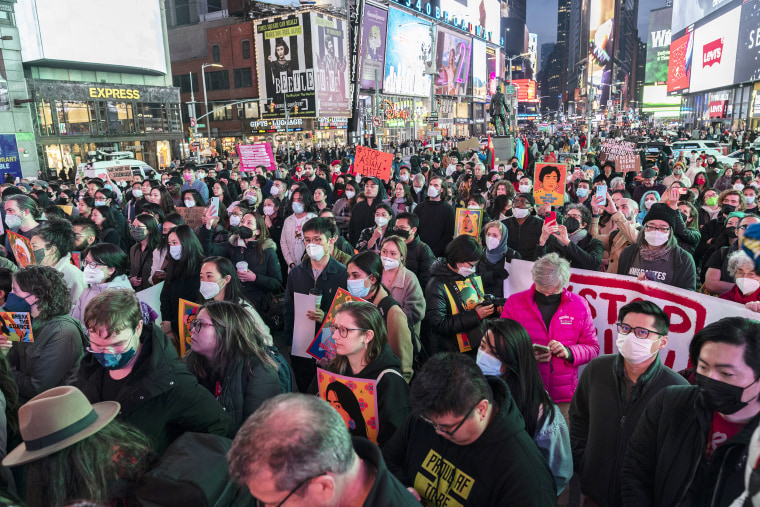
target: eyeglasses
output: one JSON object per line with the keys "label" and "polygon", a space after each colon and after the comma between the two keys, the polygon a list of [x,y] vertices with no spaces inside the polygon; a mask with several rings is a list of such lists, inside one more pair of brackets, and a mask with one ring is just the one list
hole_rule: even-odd
{"label": "eyeglasses", "polygon": [[737,227],[739,229],[745,231],[753,224],[745,224]]}
{"label": "eyeglasses", "polygon": [[670,228],[666,227],[662,228],[651,225],[646,225],[645,227],[645,231],[648,232],[661,232],[666,233],[670,232]]}
{"label": "eyeglasses", "polygon": [[[86,350],[91,353],[122,354],[126,352],[130,349],[130,343],[134,335],[125,341],[125,342],[118,346],[108,346],[102,347],[94,346],[86,347]],[[93,330],[90,330],[90,334],[93,334]],[[111,340],[111,337],[107,338]]]}
{"label": "eyeglasses", "polygon": [[213,323],[209,323],[202,321],[198,319],[194,319],[188,326],[188,327],[191,332],[198,333],[202,330],[203,327],[213,327],[214,325]]}
{"label": "eyeglasses", "polygon": [[341,338],[346,339],[349,331],[366,331],[369,329],[359,328],[347,328],[338,326],[333,323],[331,327],[332,327],[333,333],[339,335]]}
{"label": "eyeglasses", "polygon": [[85,261],[82,261],[81,266],[83,268],[89,267],[94,269],[100,266],[104,266],[106,265],[96,261],[89,262]]}
{"label": "eyeglasses", "polygon": [[[290,492],[283,500],[276,505],[276,507],[280,507],[285,504],[286,501],[297,491],[305,485],[311,481],[327,473],[320,473],[320,474],[310,477],[302,481],[292,490]],[[257,507],[265,507],[268,505],[274,505],[272,504],[268,504],[256,499]]]}
{"label": "eyeglasses", "polygon": [[664,336],[663,334],[656,331],[641,327],[633,327],[627,324],[621,323],[617,323],[617,329],[619,333],[624,334],[628,334],[632,331],[634,332],[634,336],[641,339],[648,339],[650,334],[654,334],[660,336]]}
{"label": "eyeglasses", "polygon": [[449,431],[445,429],[441,426],[424,416],[420,415],[420,419],[429,424],[433,427],[435,431],[442,433],[450,437],[454,435],[462,426],[482,400],[479,400],[465,415],[462,420],[458,423],[454,429]]}

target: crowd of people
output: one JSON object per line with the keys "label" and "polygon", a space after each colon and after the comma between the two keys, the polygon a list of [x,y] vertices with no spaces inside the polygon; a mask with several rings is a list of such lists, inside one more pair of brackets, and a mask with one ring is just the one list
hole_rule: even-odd
{"label": "crowd of people", "polygon": [[[213,165],[177,161],[154,178],[120,182],[79,172],[72,180],[27,180],[1,186],[3,228],[29,240],[33,262],[28,266],[6,233],[0,265],[0,304],[6,312],[29,313],[33,342],[0,338],[0,497],[9,505],[138,505],[160,492],[179,503],[182,468],[209,471],[203,478],[189,477],[214,505],[404,506],[409,505],[532,506],[749,505],[760,492],[757,463],[760,414],[760,321],[730,316],[697,331],[689,346],[689,369],[677,373],[663,364],[658,352],[668,347],[671,317],[654,302],[635,300],[619,307],[615,354],[602,350],[588,301],[568,288],[571,268],[610,273],[711,295],[760,311],[760,270],[741,242],[760,218],[756,201],[760,180],[754,157],[727,167],[700,152],[671,160],[643,160],[641,172],[619,173],[614,162],[600,163],[600,139],[578,136],[541,136],[526,143],[527,157],[498,161],[485,149],[461,153],[452,145],[437,149],[416,145],[408,161],[395,152],[389,180],[355,173],[352,149],[294,152],[294,163],[243,171],[229,159]],[[340,288],[356,299],[339,306],[330,317],[335,356],[319,362],[293,350],[297,319],[304,314],[319,330]],[[533,187],[535,162],[554,163],[561,152],[574,153],[564,183],[564,207],[537,204]],[[377,419],[363,419],[364,405],[339,381],[320,391],[317,367],[336,375],[375,382]],[[504,289],[513,260],[531,261],[531,287],[518,293]],[[456,209],[478,210],[482,217],[476,234],[455,235]],[[200,305],[191,322],[180,314],[182,299]],[[298,295],[318,295],[315,308],[298,308]],[[196,207],[203,220],[188,225],[186,209]],[[152,306],[140,295],[155,288],[161,295]],[[564,173],[549,169],[538,176],[550,179]],[[191,333],[186,352],[182,329]]]}

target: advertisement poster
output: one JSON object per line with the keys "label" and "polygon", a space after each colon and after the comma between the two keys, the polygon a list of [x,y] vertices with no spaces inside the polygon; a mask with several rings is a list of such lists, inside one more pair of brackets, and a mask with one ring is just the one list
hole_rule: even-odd
{"label": "advertisement poster", "polygon": [[463,30],[468,31],[477,37],[496,44],[500,44],[501,8],[499,0],[440,0],[442,16],[447,22]]}
{"label": "advertisement poster", "polygon": [[9,230],[7,232],[7,237],[13,253],[19,267],[23,269],[28,265],[35,264],[33,250],[29,239]]}
{"label": "advertisement poster", "polygon": [[7,341],[34,342],[33,336],[31,319],[29,313],[25,312],[0,312],[0,336],[3,336]]}
{"label": "advertisement poster", "polygon": [[477,239],[482,226],[482,210],[477,210],[465,208],[457,208],[455,218],[455,231],[454,236],[467,235],[475,237]]}
{"label": "advertisement poster", "polygon": [[438,74],[435,78],[435,95],[466,95],[469,80],[472,44],[472,38],[456,34],[449,30],[439,28],[437,33],[436,68]]}
{"label": "advertisement poster", "polygon": [[335,348],[335,341],[333,337],[332,324],[338,308],[343,304],[350,301],[365,301],[365,300],[352,296],[349,292],[341,288],[338,288],[330,308],[323,321],[322,326],[307,349],[307,353],[317,359],[321,359],[325,358],[329,360],[333,359],[336,355]]}
{"label": "advertisement poster", "polygon": [[430,95],[431,76],[425,74],[425,62],[433,60],[433,50],[430,23],[422,19],[395,8],[390,8],[388,15],[388,28],[383,89],[384,93],[425,97]]}
{"label": "advertisement poster", "polygon": [[487,71],[486,60],[486,44],[482,41],[473,38],[473,50],[472,79],[473,84],[472,88],[474,97],[484,101],[486,97]]}
{"label": "advertisement poster", "polygon": [[591,82],[596,86],[600,86],[598,97],[600,105],[606,105],[610,94],[610,84],[612,83],[613,51],[615,44],[614,38],[615,30],[615,23],[614,14],[615,6],[613,0],[597,0],[589,3],[587,7],[589,11],[589,58],[590,66],[588,75]]}
{"label": "advertisement poster", "polygon": [[535,163],[535,176],[533,193],[536,204],[541,205],[560,206],[564,204],[564,182],[566,181],[567,165],[557,164]]}
{"label": "advertisement poster", "polygon": [[736,65],[734,79],[734,83],[745,82],[752,82],[760,80],[760,0],[749,0],[742,5],[741,10],[741,18],[739,29]]}
{"label": "advertisement poster", "polygon": [[690,79],[689,92],[691,93],[733,85],[738,42],[738,36],[737,27],[739,26],[742,8],[737,7],[708,23],[695,29],[693,55],[694,61]]}
{"label": "advertisement poster", "polygon": [[487,45],[486,50],[486,62],[487,84],[487,94],[489,102],[491,97],[496,91],[497,85],[501,84],[498,78],[497,69],[497,64],[498,52],[496,48]]}
{"label": "advertisement poster", "polygon": [[672,32],[676,34],[713,12],[733,2],[735,0],[673,0],[672,21]]}
{"label": "advertisement poster", "polygon": [[672,7],[667,7],[650,11],[648,40],[647,45],[645,77],[645,83],[666,83],[668,75],[668,64],[670,56],[671,32],[670,27],[671,23]]}
{"label": "advertisement poster", "polygon": [[0,134],[0,176],[2,176],[2,181],[9,181],[8,175],[10,175],[10,181],[23,177],[22,174],[16,136],[15,134]]}
{"label": "advertisement poster", "polygon": [[667,89],[668,93],[685,90],[688,90],[692,71],[693,64],[692,57],[694,45],[694,32],[690,32],[671,43],[670,50],[670,57],[668,71]]}
{"label": "advertisement poster", "polygon": [[317,109],[319,116],[346,116],[350,115],[349,106],[349,87],[348,64],[349,59],[347,41],[347,21],[317,12],[311,12],[313,44],[316,61],[315,71],[317,96]]}
{"label": "advertisement poster", "polygon": [[185,352],[191,348],[191,340],[190,325],[195,319],[200,305],[180,298],[179,301],[179,313],[178,317],[179,321],[179,331],[180,357],[184,356]]}
{"label": "advertisement poster", "polygon": [[255,21],[254,27],[256,43],[257,70],[259,83],[259,97],[266,100],[261,110],[261,118],[285,118],[285,100],[292,117],[316,117],[316,81],[313,58],[310,13],[298,13],[292,15]]}
{"label": "advertisement poster", "polygon": [[362,27],[360,88],[375,90],[376,86],[382,91],[384,73],[385,51],[387,32],[388,11],[366,3]]}
{"label": "advertisement poster", "polygon": [[375,380],[350,377],[333,373],[317,367],[318,394],[320,398],[328,402],[342,417],[352,436],[364,437],[376,443],[379,427],[378,406]]}
{"label": "advertisement poster", "polygon": [[271,171],[276,171],[276,166],[272,148],[270,142],[265,142],[246,145],[237,145],[236,147],[240,162],[240,170],[246,172],[253,172],[258,166],[262,166]]}

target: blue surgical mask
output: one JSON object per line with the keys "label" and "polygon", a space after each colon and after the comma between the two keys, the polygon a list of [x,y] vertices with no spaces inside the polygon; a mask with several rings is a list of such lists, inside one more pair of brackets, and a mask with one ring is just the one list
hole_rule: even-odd
{"label": "blue surgical mask", "polygon": [[179,260],[181,256],[182,250],[182,245],[173,245],[168,249],[170,249],[170,253],[171,257],[175,260]]}
{"label": "blue surgical mask", "polygon": [[292,204],[292,208],[294,213],[303,213],[304,211],[304,205],[301,203],[297,202],[293,202]]}
{"label": "blue surgical mask", "polygon": [[105,368],[111,370],[117,370],[122,368],[136,355],[136,348],[131,348],[121,354],[99,353],[92,353],[98,362]]}
{"label": "blue surgical mask", "polygon": [[588,196],[588,189],[584,188],[578,188],[576,191],[576,193],[577,197],[582,198],[584,198]]}
{"label": "blue surgical mask", "polygon": [[354,280],[347,280],[347,286],[348,290],[352,296],[360,298],[365,298],[369,293],[370,288],[365,286],[365,279],[356,279]]}
{"label": "blue surgical mask", "polygon": [[495,357],[479,349],[477,352],[476,363],[480,368],[483,374],[489,376],[501,376],[501,372],[502,362]]}
{"label": "blue surgical mask", "polygon": [[95,206],[106,206],[106,201],[99,200],[95,200],[94,202]]}

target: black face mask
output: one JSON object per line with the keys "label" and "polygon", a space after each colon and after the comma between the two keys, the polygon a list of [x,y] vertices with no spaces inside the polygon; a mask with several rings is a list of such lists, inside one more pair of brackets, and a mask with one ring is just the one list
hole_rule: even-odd
{"label": "black face mask", "polygon": [[737,238],[736,229],[736,227],[727,227],[725,228],[725,232],[726,236],[730,239],[734,239]]}
{"label": "black face mask", "polygon": [[518,167],[518,163],[516,162],[512,162],[511,165],[512,168],[516,168]]}
{"label": "black face mask", "polygon": [[556,304],[560,302],[561,298],[561,293],[559,294],[546,295],[536,290],[534,299],[537,304],[548,305]]}
{"label": "black face mask", "polygon": [[725,215],[727,215],[735,211],[737,207],[729,204],[723,204],[721,207],[721,213]]}
{"label": "black face mask", "polygon": [[253,237],[253,230],[245,226],[240,226],[238,231],[240,238],[245,240]]}
{"label": "black face mask", "polygon": [[756,380],[746,387],[736,386],[707,377],[697,373],[696,376],[696,383],[698,387],[704,403],[708,409],[727,415],[731,415],[746,407],[749,402],[740,401],[744,391],[756,383]]}
{"label": "black face mask", "polygon": [[572,234],[576,232],[580,227],[580,223],[576,218],[572,217],[569,217],[565,219],[565,223],[564,224],[566,228],[568,234]]}
{"label": "black face mask", "polygon": [[393,231],[395,235],[400,237],[404,239],[408,239],[410,235],[410,231],[395,228]]}

